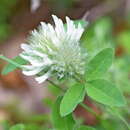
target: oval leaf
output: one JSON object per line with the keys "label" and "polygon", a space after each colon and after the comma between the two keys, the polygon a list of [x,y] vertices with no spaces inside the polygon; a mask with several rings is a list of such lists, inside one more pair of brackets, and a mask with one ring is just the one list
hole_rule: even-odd
{"label": "oval leaf", "polygon": [[75,123],[71,114],[65,117],[61,117],[60,114],[60,105],[62,97],[59,97],[54,104],[52,110],[52,118],[53,124],[56,130],[73,130],[74,125]]}
{"label": "oval leaf", "polygon": [[88,64],[86,74],[86,80],[91,80],[96,79],[102,76],[103,76],[104,73],[108,70],[112,63],[114,55],[114,52],[112,48],[108,48],[104,49],[95,56]]}
{"label": "oval leaf", "polygon": [[74,110],[79,103],[83,101],[84,96],[85,92],[84,94],[84,89],[85,89],[83,85],[79,84],[77,84],[73,86],[68,89],[63,98],[60,105],[60,112],[61,116],[65,116],[69,114],[74,111]]}
{"label": "oval leaf", "polygon": [[88,96],[89,96],[93,99],[100,103],[111,106],[118,106],[116,107],[124,106],[126,103],[123,96],[117,87],[113,84],[107,81],[102,79],[97,79],[99,80],[90,81],[88,85],[86,85],[86,89]]}

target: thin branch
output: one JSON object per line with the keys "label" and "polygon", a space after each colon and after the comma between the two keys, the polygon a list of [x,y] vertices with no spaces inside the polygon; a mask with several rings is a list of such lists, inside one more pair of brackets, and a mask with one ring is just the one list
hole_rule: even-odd
{"label": "thin branch", "polygon": [[17,67],[22,69],[22,67],[20,66],[21,65],[8,58],[2,55],[0,55],[0,59],[1,59]]}
{"label": "thin branch", "polygon": [[81,106],[87,111],[93,114],[97,119],[101,120],[101,117],[89,107],[85,104],[84,103],[80,103],[80,107]]}
{"label": "thin branch", "polygon": [[66,91],[61,87],[52,81],[48,79],[47,80],[48,82],[55,87],[64,92]]}

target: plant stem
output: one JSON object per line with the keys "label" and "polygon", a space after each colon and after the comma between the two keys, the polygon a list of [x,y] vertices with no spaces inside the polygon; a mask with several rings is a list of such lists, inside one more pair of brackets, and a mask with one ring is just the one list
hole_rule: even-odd
{"label": "plant stem", "polygon": [[89,107],[85,104],[84,103],[80,103],[80,107],[81,106],[89,112],[93,114],[96,118],[100,120],[102,118],[100,116]]}
{"label": "plant stem", "polygon": [[114,116],[119,118],[117,119],[119,119],[125,124],[128,129],[129,130],[130,130],[130,128],[129,124],[125,119],[120,112],[120,110],[119,112],[117,108],[115,108],[109,107],[108,111],[109,110],[108,112]]}
{"label": "plant stem", "polygon": [[126,120],[120,115],[119,117],[122,122],[125,122],[123,123],[127,126],[128,130],[130,130],[130,127]]}
{"label": "plant stem", "polygon": [[[85,104],[84,103],[80,103],[80,107],[81,106],[89,112],[93,114],[98,120],[101,120],[101,118],[98,114]],[[78,82],[82,84],[85,84],[86,82],[86,80],[82,78],[83,77],[77,74],[78,78],[79,77],[78,79],[75,75],[73,78]],[[80,79],[79,80],[79,78],[80,78]]]}
{"label": "plant stem", "polygon": [[55,87],[62,91],[63,92],[65,92],[65,90],[61,87],[52,81],[48,79],[46,80]]}
{"label": "plant stem", "polygon": [[7,61],[9,63],[10,63],[19,68],[22,68],[19,64],[8,58],[2,55],[0,55],[0,59]]}
{"label": "plant stem", "polygon": [[86,82],[85,78],[84,80],[82,76],[76,73],[75,77],[74,75],[73,77],[76,81],[83,84],[86,83]]}

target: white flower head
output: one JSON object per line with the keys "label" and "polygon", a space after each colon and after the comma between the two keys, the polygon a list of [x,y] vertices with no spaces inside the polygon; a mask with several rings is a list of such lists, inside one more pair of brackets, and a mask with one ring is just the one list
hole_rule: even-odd
{"label": "white flower head", "polygon": [[30,65],[24,65],[23,68],[23,72],[24,74],[29,76],[33,75],[37,75],[36,80],[40,83],[44,82],[47,79],[52,76],[55,76],[60,79],[66,77],[72,76],[76,74],[78,74],[83,75],[85,70],[85,58],[86,54],[85,54],[81,51],[80,42],[79,43],[82,34],[84,30],[82,26],[79,23],[76,27],[74,23],[74,22],[67,17],[66,18],[66,28],[63,24],[62,20],[57,17],[54,15],[52,15],[55,24],[55,28],[51,24],[47,24],[43,22],[42,22],[38,29],[33,31],[32,32],[28,39],[26,44],[22,44],[21,47],[24,51],[19,55],[25,60],[29,61]]}

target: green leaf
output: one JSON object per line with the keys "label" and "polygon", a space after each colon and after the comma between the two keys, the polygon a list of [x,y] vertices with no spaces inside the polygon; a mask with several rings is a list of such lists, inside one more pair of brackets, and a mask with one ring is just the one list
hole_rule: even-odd
{"label": "green leaf", "polygon": [[96,130],[94,128],[87,126],[83,125],[79,127],[78,130]]}
{"label": "green leaf", "polygon": [[113,42],[112,29],[112,22],[110,18],[106,17],[105,17],[103,18],[102,18],[98,20],[92,24],[89,25],[86,30],[83,34],[81,38],[81,42],[84,48],[86,48],[88,53],[88,58],[86,59],[90,58],[96,54],[101,50],[107,47],[108,49],[108,47],[112,47],[114,44],[113,45],[114,40]]}
{"label": "green leaf", "polygon": [[108,70],[112,63],[114,55],[114,52],[112,48],[108,48],[104,49],[95,56],[88,64],[86,72],[86,80],[90,80],[97,79],[103,76],[106,71],[108,71]]}
{"label": "green leaf", "polygon": [[60,105],[60,112],[61,116],[65,116],[69,114],[74,111],[74,110],[79,103],[83,101],[84,97],[84,93],[85,95],[84,90],[85,89],[83,85],[79,84],[75,84],[77,85],[74,85],[68,89],[63,98]]}
{"label": "green leaf", "polygon": [[99,80],[94,80],[87,83],[90,83],[86,85],[86,89],[88,96],[89,96],[96,101],[103,104],[111,106],[115,106],[120,107],[125,105],[126,103],[124,98],[122,94],[117,87],[113,84],[107,81],[102,79],[97,79]]}
{"label": "green leaf", "polygon": [[22,124],[18,124],[13,126],[8,130],[25,130],[25,126]]}
{"label": "green leaf", "polygon": [[[2,70],[2,73],[4,75],[8,74],[10,72],[14,71],[16,69],[22,65],[24,64],[27,64],[27,61],[22,58],[20,56],[16,56],[15,58],[11,59],[12,62],[10,62],[8,60],[9,64],[8,64],[4,67],[4,69]],[[10,60],[10,59],[9,60]],[[13,63],[12,62],[13,62]],[[15,63],[15,64],[14,64]]]}
{"label": "green leaf", "polygon": [[72,114],[70,114],[65,117],[61,117],[60,114],[60,105],[62,98],[63,97],[58,97],[58,98],[54,104],[52,110],[52,118],[53,124],[56,130],[73,130],[73,129],[75,122],[72,116]]}

